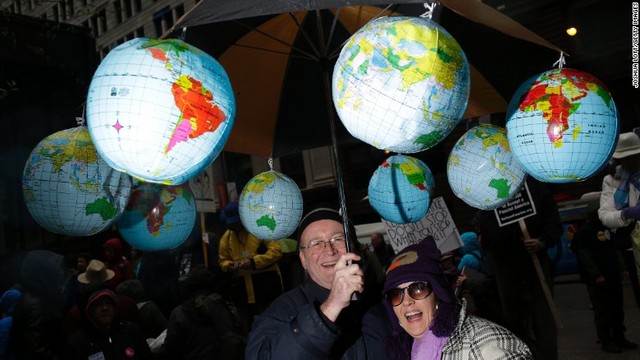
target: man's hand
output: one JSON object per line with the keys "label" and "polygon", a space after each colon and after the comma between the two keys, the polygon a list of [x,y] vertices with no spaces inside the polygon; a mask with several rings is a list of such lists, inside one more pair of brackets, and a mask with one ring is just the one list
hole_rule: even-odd
{"label": "man's hand", "polygon": [[359,256],[353,253],[348,253],[342,255],[334,267],[335,274],[328,298],[320,305],[320,309],[327,318],[333,322],[335,322],[342,309],[348,306],[351,300],[352,294],[356,292],[361,293],[364,289],[364,275],[362,269],[354,261],[360,260]]}
{"label": "man's hand", "polygon": [[252,267],[251,261],[248,259],[243,259],[238,265],[239,268],[241,269],[250,270]]}
{"label": "man's hand", "polygon": [[542,249],[542,243],[538,238],[535,238],[531,239],[523,239],[524,245],[528,253],[533,254],[534,254],[541,249]]}
{"label": "man's hand", "polygon": [[628,207],[623,209],[622,212],[622,216],[627,220],[640,220],[640,202],[633,207]]}

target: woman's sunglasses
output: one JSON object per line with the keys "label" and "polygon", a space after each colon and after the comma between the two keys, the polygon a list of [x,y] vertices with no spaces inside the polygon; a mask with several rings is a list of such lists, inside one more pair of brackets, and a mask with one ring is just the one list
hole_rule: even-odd
{"label": "woman's sunglasses", "polygon": [[406,287],[402,288],[395,288],[390,290],[386,292],[386,298],[390,301],[391,305],[395,307],[400,305],[403,301],[405,292],[414,300],[420,300],[425,298],[432,293],[432,289],[429,283],[424,281],[418,281],[412,283]]}

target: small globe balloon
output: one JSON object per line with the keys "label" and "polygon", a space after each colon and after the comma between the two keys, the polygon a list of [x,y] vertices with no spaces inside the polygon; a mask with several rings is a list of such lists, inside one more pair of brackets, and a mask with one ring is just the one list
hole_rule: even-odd
{"label": "small globe balloon", "polygon": [[585,180],[596,174],[606,165],[615,149],[618,135],[618,118],[616,106],[611,95],[602,82],[590,74],[573,69],[564,68],[550,70],[527,80],[516,90],[508,106],[506,119],[507,137],[513,153],[528,174],[541,181],[552,183],[565,183]]}
{"label": "small globe balloon", "polygon": [[398,224],[412,223],[421,220],[427,213],[431,203],[431,195],[436,183],[432,173],[426,164],[420,160],[406,155],[394,155],[385,160],[376,170],[370,180],[368,188],[368,196],[370,204],[383,219]]}
{"label": "small globe balloon", "polygon": [[355,137],[377,148],[400,153],[415,153],[431,148],[445,138],[458,123],[466,108],[470,89],[470,74],[468,61],[460,45],[443,27],[427,18],[395,16],[379,18],[369,23],[353,34],[342,50],[334,68],[332,87],[333,100],[340,119],[349,132]]}
{"label": "small globe balloon", "polygon": [[250,180],[242,191],[239,200],[239,213],[242,223],[249,232],[258,238],[266,240],[279,240],[287,237],[295,231],[302,216],[303,205],[301,191],[294,181],[285,175],[276,171],[271,170],[257,175]]}
{"label": "small globe balloon", "polygon": [[24,198],[28,209],[33,218],[43,227],[50,232],[72,236],[87,236],[95,234],[107,228],[122,214],[129,198],[132,178],[111,168],[98,154],[92,142],[86,127],[79,126],[74,128],[59,131],[47,137],[38,143],[27,160],[22,177]]}
{"label": "small globe balloon", "polygon": [[524,170],[510,151],[505,129],[490,125],[479,125],[467,131],[455,144],[448,158],[447,173],[449,185],[456,196],[472,207],[483,210],[491,210],[503,205],[517,194],[526,177]]}
{"label": "small globe balloon", "polygon": [[127,173],[145,182],[173,185],[181,184],[201,173],[218,156],[229,136],[235,118],[235,99],[227,74],[215,59],[202,51],[178,39],[158,40],[136,38],[122,44],[111,50],[101,63],[93,76],[87,97],[87,122],[89,131],[99,153],[113,168]]}
{"label": "small globe balloon", "polygon": [[140,182],[133,186],[130,200],[123,214],[117,221],[117,227],[123,239],[133,247],[145,251],[156,251],[173,249],[181,245],[189,236],[195,224],[196,214],[196,206],[194,198],[188,184],[184,184],[176,186],[165,186],[157,184]]}

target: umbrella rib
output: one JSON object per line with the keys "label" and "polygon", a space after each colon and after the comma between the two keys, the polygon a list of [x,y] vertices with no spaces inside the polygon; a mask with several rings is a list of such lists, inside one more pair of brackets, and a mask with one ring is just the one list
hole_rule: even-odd
{"label": "umbrella rib", "polygon": [[[345,40],[342,44],[332,51],[332,52],[328,57],[329,60],[336,58],[339,54],[341,50],[344,46],[350,39],[350,36],[349,38]],[[374,16],[367,23],[362,26],[363,27],[370,23],[370,22],[375,20],[379,18],[383,13],[390,9],[391,6],[394,6],[394,4],[390,4],[388,5]]]}
{"label": "umbrella rib", "polygon": [[331,42],[335,31],[336,26],[339,16],[341,8],[338,8],[335,13],[334,17],[330,31],[323,53],[324,56],[327,56],[327,53],[330,47]]}
{"label": "umbrella rib", "polygon": [[238,44],[234,44],[234,46],[240,47],[257,50],[262,51],[279,54],[296,58],[310,60],[316,61],[318,59],[314,57],[313,57],[309,54],[306,56],[296,55],[288,53],[288,52],[269,49],[261,47],[244,45]]}
{"label": "umbrella rib", "polygon": [[[261,30],[256,27],[250,26],[239,21],[234,21],[238,24],[248,29],[256,32],[268,38],[286,46],[294,51],[294,50],[307,56],[309,59],[317,61],[318,59],[318,55],[314,55],[308,52],[302,50],[296,47],[292,44],[285,41],[267,33]],[[295,21],[300,31],[303,31],[299,22],[294,18],[294,22]],[[237,46],[243,46],[245,45],[234,44]],[[255,47],[256,50],[261,48]],[[290,13],[289,13],[292,17],[294,16]],[[249,48],[249,46],[244,46]],[[262,50],[269,51],[264,49]]]}
{"label": "umbrella rib", "polygon": [[[303,36],[304,36],[311,48],[315,54],[315,59],[320,59],[321,55],[316,47],[311,40],[308,33],[305,31],[301,24],[294,15],[293,13],[289,13],[289,14],[292,19],[296,24],[298,27],[299,32],[301,32]],[[301,52],[306,53],[297,48],[293,47],[291,48]],[[310,54],[307,53],[308,55],[312,55]]]}

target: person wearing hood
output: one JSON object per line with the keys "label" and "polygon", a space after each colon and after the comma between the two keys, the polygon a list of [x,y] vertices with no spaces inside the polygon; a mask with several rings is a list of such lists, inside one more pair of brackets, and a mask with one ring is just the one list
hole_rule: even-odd
{"label": "person wearing hood", "polygon": [[131,264],[124,254],[123,246],[121,238],[111,238],[105,242],[103,246],[105,259],[105,264],[108,269],[114,272],[114,276],[109,281],[110,287],[114,289],[122,282],[126,280],[134,279],[135,275]]}
{"label": "person wearing hood", "polygon": [[4,292],[0,299],[0,359],[3,360],[13,358],[9,355],[8,348],[12,323],[12,317],[15,306],[22,295],[22,293],[17,289],[12,288]]}
{"label": "person wearing hood", "polygon": [[457,302],[452,288],[447,281],[439,263],[441,255],[432,236],[428,236],[419,243],[407,246],[394,257],[387,271],[384,288],[386,301],[384,303],[393,327],[393,333],[385,341],[385,353],[390,360],[421,359],[464,360],[499,359],[533,359],[532,355],[526,344],[508,330],[487,320],[466,313],[466,300]]}
{"label": "person wearing hood", "polygon": [[152,358],[150,350],[138,324],[118,319],[118,313],[119,299],[118,295],[103,283],[93,283],[86,286],[78,299],[78,303],[83,321],[83,327],[68,338],[69,345],[64,358],[69,360],[78,359],[130,360],[135,359],[143,360]]}

